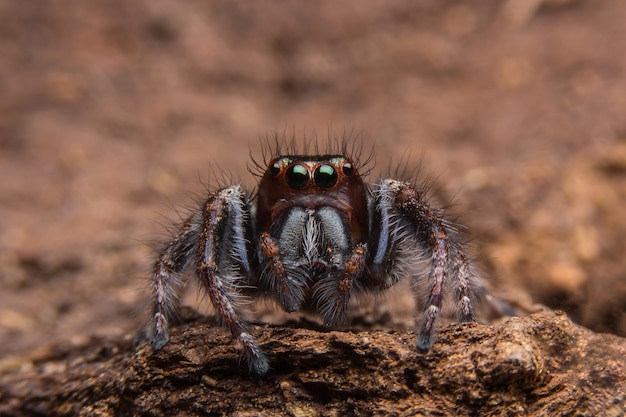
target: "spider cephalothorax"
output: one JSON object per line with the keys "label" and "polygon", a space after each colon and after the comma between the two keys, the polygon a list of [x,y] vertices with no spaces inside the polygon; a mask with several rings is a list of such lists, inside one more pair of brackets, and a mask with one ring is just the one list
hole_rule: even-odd
{"label": "spider cephalothorax", "polygon": [[[275,299],[286,312],[306,309],[317,311],[326,325],[338,325],[346,320],[350,300],[359,293],[384,291],[404,277],[412,280],[423,311],[417,345],[421,349],[427,349],[433,344],[436,320],[439,316],[445,289],[451,287],[460,322],[473,320],[473,295],[483,287],[470,267],[455,231],[427,201],[422,188],[410,182],[386,178],[367,185],[358,171],[358,161],[347,156],[344,145],[343,152],[324,155],[277,154],[267,162],[255,195],[249,196],[240,185],[227,186],[212,192],[200,209],[188,218],[173,241],[163,249],[155,265],[153,277],[153,314],[146,334],[154,349],[160,349],[169,339],[170,321],[175,309],[180,274],[192,269],[211,301],[217,314],[242,346],[245,359],[253,372],[263,374],[270,368],[266,357],[241,316],[242,297],[263,296]],[[424,272],[418,265],[425,259],[429,260],[428,279],[419,281]]]}

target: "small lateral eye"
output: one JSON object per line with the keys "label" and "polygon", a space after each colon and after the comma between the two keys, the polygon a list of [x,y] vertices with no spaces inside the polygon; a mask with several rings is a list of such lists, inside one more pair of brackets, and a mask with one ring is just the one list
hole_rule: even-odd
{"label": "small lateral eye", "polygon": [[344,174],[348,176],[350,176],[354,173],[354,169],[352,164],[349,162],[345,162],[343,165],[342,169]]}
{"label": "small lateral eye", "polygon": [[314,176],[315,183],[322,189],[330,189],[336,185],[338,176],[335,168],[330,165],[320,165],[315,171]]}
{"label": "small lateral eye", "polygon": [[281,169],[279,164],[280,163],[276,162],[269,168],[269,171],[270,175],[275,176],[276,176],[280,173]]}
{"label": "small lateral eye", "polygon": [[295,164],[288,168],[286,175],[286,180],[288,186],[294,189],[300,189],[304,188],[307,184],[309,180],[309,176],[307,168],[304,166],[299,164]]}

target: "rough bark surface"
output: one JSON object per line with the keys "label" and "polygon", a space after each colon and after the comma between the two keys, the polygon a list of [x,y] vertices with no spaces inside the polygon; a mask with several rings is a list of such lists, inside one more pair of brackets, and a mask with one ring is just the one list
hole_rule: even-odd
{"label": "rough bark surface", "polygon": [[131,339],[90,339],[71,346],[55,346],[15,371],[0,376],[0,416],[67,416],[71,415],[152,416],[222,415],[245,416],[261,415],[310,416],[384,415],[393,416],[445,415],[518,416],[533,415],[622,416],[626,399],[626,340],[617,336],[594,333],[571,322],[564,314],[544,312],[525,317],[511,318],[499,325],[489,326],[472,323],[446,326],[432,350],[424,353],[414,350],[415,335],[399,332],[349,332],[259,325],[254,329],[272,358],[272,370],[264,377],[250,375],[239,363],[236,348],[223,330],[207,323],[206,319],[186,311],[185,322],[174,330],[172,340],[162,351],[155,353],[145,343],[134,349]]}

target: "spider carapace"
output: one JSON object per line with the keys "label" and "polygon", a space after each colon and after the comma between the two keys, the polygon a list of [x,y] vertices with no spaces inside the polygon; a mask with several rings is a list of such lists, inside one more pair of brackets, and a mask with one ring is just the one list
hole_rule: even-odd
{"label": "spider carapace", "polygon": [[246,297],[270,297],[286,311],[291,312],[306,308],[316,311],[327,326],[343,324],[347,320],[350,300],[361,293],[384,291],[402,279],[411,279],[422,312],[417,347],[426,350],[432,345],[444,295],[456,302],[458,321],[472,321],[475,298],[484,288],[465,255],[456,230],[426,198],[424,188],[410,181],[383,179],[367,184],[359,173],[358,158],[352,158],[344,152],[326,155],[277,154],[267,162],[255,194],[247,194],[241,185],[227,186],[212,192],[202,206],[184,222],[175,238],[163,248],[156,262],[151,285],[153,289],[152,316],[145,335],[157,351],[169,340],[171,321],[176,309],[177,295],[182,276],[194,275],[208,295],[219,317],[242,347],[243,355],[251,371],[262,374],[270,370],[266,354],[250,332],[241,312]]}
{"label": "spider carapace", "polygon": [[362,178],[351,161],[344,156],[293,156],[281,157],[274,159],[260,181],[257,202],[257,229],[269,232],[278,217],[295,207],[300,207],[310,212],[314,212],[323,207],[333,208],[349,224],[352,240],[358,242],[367,237],[368,223],[367,190]]}

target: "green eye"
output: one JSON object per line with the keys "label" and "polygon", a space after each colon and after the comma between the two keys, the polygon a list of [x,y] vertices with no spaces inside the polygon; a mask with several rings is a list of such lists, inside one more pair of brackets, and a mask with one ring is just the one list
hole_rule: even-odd
{"label": "green eye", "polygon": [[337,181],[337,173],[334,168],[330,165],[320,165],[316,170],[314,174],[314,178],[315,182],[320,188],[325,189],[330,189],[336,185]]}
{"label": "green eye", "polygon": [[286,175],[286,179],[288,186],[294,189],[300,189],[306,186],[309,180],[309,176],[307,168],[299,163],[288,168]]}

